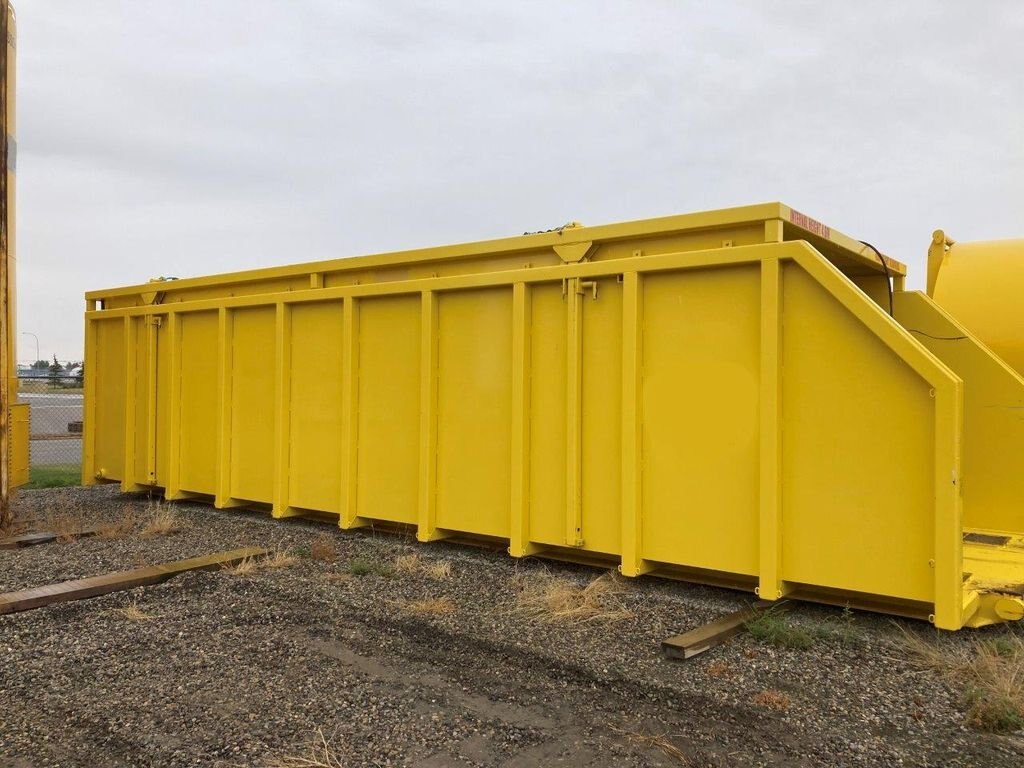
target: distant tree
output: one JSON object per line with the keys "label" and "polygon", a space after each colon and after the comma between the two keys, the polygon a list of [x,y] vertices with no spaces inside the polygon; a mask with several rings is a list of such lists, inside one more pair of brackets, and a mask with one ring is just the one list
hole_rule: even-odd
{"label": "distant tree", "polygon": [[45,360],[36,360],[31,366],[32,369],[39,370],[47,370],[50,366],[49,362]]}
{"label": "distant tree", "polygon": [[50,385],[55,388],[59,386],[64,373],[64,366],[58,362],[54,354],[53,363],[48,366],[48,377],[50,381]]}
{"label": "distant tree", "polygon": [[84,377],[84,363],[77,368],[74,375],[76,380],[76,385],[80,387],[83,385]]}

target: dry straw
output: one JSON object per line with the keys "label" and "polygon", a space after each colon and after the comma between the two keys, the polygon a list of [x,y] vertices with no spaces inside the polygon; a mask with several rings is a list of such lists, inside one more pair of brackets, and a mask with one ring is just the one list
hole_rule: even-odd
{"label": "dry straw", "polygon": [[628,589],[622,578],[613,572],[609,572],[582,586],[567,578],[552,576],[546,573],[535,573],[517,578],[517,610],[528,617],[539,621],[550,622],[570,621],[581,622],[606,622],[619,621],[631,618],[634,614],[625,606],[623,598]]}

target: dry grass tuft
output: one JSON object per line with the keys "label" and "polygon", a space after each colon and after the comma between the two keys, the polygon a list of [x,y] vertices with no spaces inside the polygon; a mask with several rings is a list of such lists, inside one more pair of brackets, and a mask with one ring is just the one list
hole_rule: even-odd
{"label": "dry grass tuft", "polygon": [[313,560],[331,563],[337,559],[337,549],[336,544],[333,538],[327,534],[321,534],[313,543],[310,547],[310,558]]}
{"label": "dry grass tuft", "polygon": [[53,500],[45,521],[46,530],[56,534],[57,540],[62,543],[70,541],[79,536],[84,528],[85,510],[82,501],[69,491],[59,491]]}
{"label": "dry grass tuft", "polygon": [[569,621],[618,621],[631,618],[634,614],[626,608],[621,598],[627,589],[621,578],[612,571],[592,580],[588,585],[582,587],[566,578],[554,577],[547,574],[536,574],[519,579],[517,601],[519,611],[531,618],[546,622]]}
{"label": "dry grass tuft", "polygon": [[13,512],[13,519],[7,521],[6,528],[3,520],[0,520],[0,536],[15,536],[30,532],[41,530],[41,521],[33,517],[27,517],[25,512],[15,509]]}
{"label": "dry grass tuft", "polygon": [[285,549],[277,549],[271,554],[261,559],[258,564],[258,567],[272,569],[289,567],[297,562],[297,557],[289,551]]}
{"label": "dry grass tuft", "polygon": [[245,576],[254,574],[259,566],[258,559],[250,556],[245,558],[234,564],[226,564],[222,566],[222,571],[234,576]]}
{"label": "dry grass tuft", "polygon": [[181,522],[176,512],[166,505],[158,503],[150,504],[151,513],[141,532],[142,537],[155,537],[172,534],[180,530]]}
{"label": "dry grass tuft", "polygon": [[441,580],[449,578],[452,571],[450,561],[444,560],[431,562],[424,560],[416,553],[398,556],[394,563],[394,571],[403,574],[416,574],[421,573],[432,579]]}
{"label": "dry grass tuft", "polygon": [[71,541],[79,535],[83,528],[82,520],[79,516],[75,515],[60,513],[50,517],[47,526],[51,532],[55,533],[58,542],[65,543]]}
{"label": "dry grass tuft", "polygon": [[224,572],[234,576],[245,576],[252,575],[262,569],[276,569],[288,567],[297,562],[298,558],[287,550],[279,549],[263,557],[247,557],[232,565],[226,564],[221,567]]}
{"label": "dry grass tuft", "polygon": [[134,532],[137,522],[134,512],[130,510],[126,510],[119,518],[107,521],[97,526],[95,530],[95,535],[97,538],[109,540],[124,538],[130,536]]}
{"label": "dry grass tuft", "polygon": [[155,615],[149,614],[142,610],[138,605],[137,601],[134,601],[125,606],[113,609],[111,612],[131,621],[148,621],[157,618]]}
{"label": "dry grass tuft", "polygon": [[341,758],[329,744],[321,729],[318,728],[314,742],[305,756],[284,756],[272,759],[261,764],[263,768],[346,768]]}
{"label": "dry grass tuft", "polygon": [[979,730],[994,732],[1010,732],[1024,729],[1024,637],[1006,634],[977,640],[967,645],[943,645],[939,640],[929,641],[900,627],[903,634],[903,649],[917,667],[935,672],[944,677],[950,685],[962,692],[967,710],[966,719],[968,725]]}
{"label": "dry grass tuft", "polygon": [[409,574],[416,573],[420,567],[420,556],[417,554],[400,555],[395,559],[394,570],[399,573]]}
{"label": "dry grass tuft", "polygon": [[785,693],[772,689],[765,689],[751,698],[752,704],[776,711],[785,711],[791,706],[792,702],[791,698]]}
{"label": "dry grass tuft", "polygon": [[658,749],[671,758],[684,765],[690,765],[691,761],[681,750],[669,741],[666,735],[648,735],[624,730],[613,726],[609,726],[610,730],[624,738],[629,743]]}
{"label": "dry grass tuft", "polygon": [[426,567],[425,571],[429,578],[436,580],[444,580],[450,577],[452,570],[450,561],[444,560],[433,562]]}
{"label": "dry grass tuft", "polygon": [[938,641],[929,641],[893,622],[903,635],[900,641],[900,648],[911,660],[917,668],[942,673],[946,673],[966,662],[968,657],[965,647],[941,647]]}
{"label": "dry grass tuft", "polygon": [[729,666],[725,661],[717,660],[709,665],[706,670],[706,674],[711,677],[718,678],[726,675],[729,671]]}
{"label": "dry grass tuft", "polygon": [[455,610],[455,604],[450,598],[444,597],[438,598],[431,598],[414,601],[407,603],[403,608],[408,612],[417,615],[440,615],[453,613]]}

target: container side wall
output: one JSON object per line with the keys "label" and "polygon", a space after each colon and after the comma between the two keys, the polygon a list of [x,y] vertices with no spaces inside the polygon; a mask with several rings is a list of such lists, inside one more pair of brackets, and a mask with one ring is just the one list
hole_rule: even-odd
{"label": "container side wall", "polygon": [[888,313],[889,311],[889,291],[890,281],[883,275],[862,275],[853,277],[850,280],[856,285],[871,299]]}
{"label": "container side wall", "polygon": [[927,383],[799,266],[788,263],[783,270],[782,403],[782,575],[784,580],[878,595],[930,602],[935,598],[933,560],[934,554],[935,458],[934,401]]}
{"label": "container side wall", "polygon": [[[167,282],[159,286],[148,284],[88,293],[89,300],[101,301],[106,309],[137,307],[152,303],[174,304],[222,298],[227,292],[236,297],[298,292],[311,288],[334,288],[446,277],[491,274],[514,270],[556,266],[582,258],[597,262],[738,247],[785,241],[807,241],[848,276],[882,273],[877,256],[870,248],[782,204],[763,204],[592,227],[576,225],[495,240],[292,265]],[[905,275],[905,266],[888,259],[889,271],[896,276]]]}
{"label": "container side wall", "polygon": [[155,434],[150,435],[151,448],[153,452],[156,475],[155,480],[149,481],[166,487],[169,469],[169,458],[167,437],[170,414],[170,394],[171,364],[170,343],[166,329],[167,321],[165,316],[162,324],[156,332],[155,345],[156,357],[156,390],[153,394],[156,407],[155,418]]}
{"label": "container side wall", "polygon": [[566,303],[559,282],[527,288],[531,292],[530,395],[530,462],[529,466],[530,512],[530,539],[537,543],[560,546],[566,545],[564,517],[566,508],[567,479],[566,464]]}
{"label": "container side wall", "polygon": [[97,385],[95,389],[96,397],[92,410],[95,420],[95,456],[94,463],[96,472],[106,478],[122,479],[124,466],[125,410],[127,371],[125,323],[123,319],[95,321],[96,342],[94,372]]}
{"label": "container side wall", "polygon": [[180,355],[179,452],[179,486],[184,491],[213,495],[216,490],[217,446],[217,409],[218,317],[216,312],[197,312],[180,314]]}
{"label": "container side wall", "polygon": [[760,276],[756,266],[657,274],[646,277],[643,284],[642,395],[643,511],[642,552],[645,559],[747,575],[757,574],[757,538],[750,533],[758,528],[758,476],[759,320]]}
{"label": "container side wall", "polygon": [[276,310],[273,306],[235,310],[233,320],[231,372],[231,400],[230,497],[269,503],[273,494],[274,458],[274,366]]}
{"label": "container side wall", "polygon": [[365,298],[358,301],[359,328],[358,415],[356,467],[357,479],[356,499],[359,517],[412,524],[418,521],[418,431],[420,408],[420,295],[410,296]]}
{"label": "container side wall", "polygon": [[291,397],[289,483],[289,504],[296,507],[340,514],[339,479],[341,475],[342,405],[343,302],[337,301],[293,306],[291,323]]}
{"label": "container side wall", "polygon": [[144,486],[152,482],[147,473],[147,462],[149,437],[148,410],[150,388],[154,385],[150,378],[149,351],[147,341],[146,317],[132,318],[129,324],[129,343],[135,347],[132,357],[133,369],[126,386],[131,390],[128,402],[133,404],[132,423],[134,450],[130,464],[131,475],[125,479],[136,486]]}
{"label": "container side wall", "polygon": [[597,299],[588,293],[582,301],[582,423],[581,427],[582,537],[588,550],[616,555],[621,553],[621,476],[622,454],[621,433],[622,367],[622,284],[613,276],[597,281]]}
{"label": "container side wall", "polygon": [[[167,463],[167,451],[161,450],[160,437],[166,435],[168,409],[169,375],[169,358],[167,345],[164,341],[165,316],[156,315],[149,318],[138,318],[131,323],[130,341],[134,346],[134,375],[128,385],[133,391],[131,400],[134,404],[134,439],[135,451],[130,480],[137,486],[162,485],[166,477]],[[153,323],[146,323],[147,319],[153,319]]]}
{"label": "container side wall", "polygon": [[762,221],[755,224],[738,225],[713,229],[674,233],[648,237],[634,237],[622,240],[599,243],[591,257],[595,261],[626,259],[637,255],[645,257],[663,254],[759,244],[765,242],[765,228]]}
{"label": "container side wall", "polygon": [[508,537],[510,521],[511,477],[510,471],[511,433],[512,291],[508,288],[442,294],[439,300],[438,329],[437,448],[437,527],[483,535]]}
{"label": "container side wall", "polygon": [[[343,528],[388,521],[416,526],[422,542],[456,532],[509,539],[513,555],[587,553],[618,556],[628,576],[677,565],[703,580],[768,587],[769,600],[786,594],[873,604],[934,615],[937,627],[962,626],[960,463],[961,380],[829,262],[805,243],[779,243],[652,255],[399,283],[323,288],[244,298],[223,293],[216,302],[89,312],[86,410],[95,429],[96,467],[115,480],[126,462],[136,480],[168,451],[169,495],[210,494],[221,507],[251,501],[271,503],[277,516],[308,509],[340,514]],[[152,315],[170,320],[154,342]]]}

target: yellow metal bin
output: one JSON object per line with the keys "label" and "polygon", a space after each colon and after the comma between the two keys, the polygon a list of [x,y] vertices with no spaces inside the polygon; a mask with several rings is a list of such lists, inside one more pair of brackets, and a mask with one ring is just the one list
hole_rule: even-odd
{"label": "yellow metal bin", "polygon": [[[278,517],[314,512],[336,515],[344,529],[384,522],[414,526],[421,542],[465,534],[506,541],[512,556],[604,557],[630,576],[657,573],[754,590],[770,601],[786,595],[928,618],[945,630],[1020,617],[1024,576],[1020,504],[1024,488],[1013,461],[992,461],[988,439],[1019,457],[1024,435],[1004,409],[1024,405],[1024,382],[922,294],[903,291],[904,265],[782,204],[773,203],[596,227],[572,226],[515,238],[95,291],[87,294],[84,482],[120,482],[124,491],[158,488],[170,499],[209,498],[218,506],[265,504]],[[955,354],[913,331],[965,337]]]}

